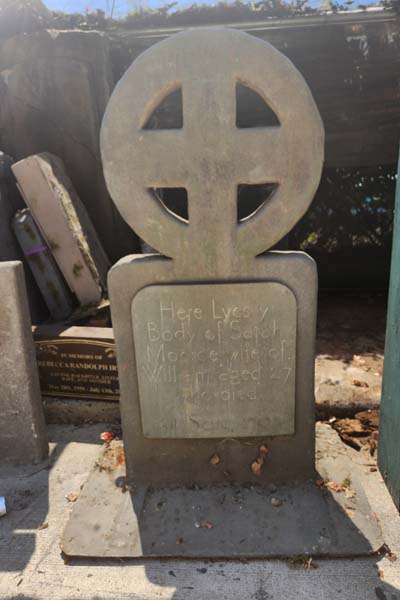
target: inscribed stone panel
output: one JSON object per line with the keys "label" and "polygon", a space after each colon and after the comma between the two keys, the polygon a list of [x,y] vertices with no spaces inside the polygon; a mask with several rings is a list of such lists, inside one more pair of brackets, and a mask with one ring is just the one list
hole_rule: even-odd
{"label": "inscribed stone panel", "polygon": [[146,287],[137,294],[132,303],[132,317],[137,363],[143,433],[146,437],[175,438],[243,437],[294,434],[295,397],[296,299],[288,287],[274,282],[198,285],[167,285]]}

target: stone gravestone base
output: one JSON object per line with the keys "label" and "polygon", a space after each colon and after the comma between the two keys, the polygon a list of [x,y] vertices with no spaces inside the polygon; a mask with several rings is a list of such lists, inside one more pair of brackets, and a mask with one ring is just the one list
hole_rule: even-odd
{"label": "stone gravestone base", "polygon": [[[132,489],[124,488],[123,442],[112,442],[103,452],[75,504],[61,541],[61,547],[64,553],[70,556],[116,558],[149,557],[184,557],[215,558],[244,557],[253,558],[268,557],[309,556],[350,557],[376,553],[384,544],[379,524],[372,513],[361,484],[349,450],[329,426],[320,424],[317,428],[317,463],[314,478],[302,484],[273,486],[226,484],[187,486],[136,486]],[[349,483],[349,488],[339,492],[315,484],[319,480]]]}

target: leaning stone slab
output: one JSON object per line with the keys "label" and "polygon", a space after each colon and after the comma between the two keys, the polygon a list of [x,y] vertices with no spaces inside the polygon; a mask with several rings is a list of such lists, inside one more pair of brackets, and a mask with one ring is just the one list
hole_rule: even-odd
{"label": "leaning stone slab", "polygon": [[43,153],[26,158],[13,165],[12,169],[17,179],[20,190],[53,254],[55,259],[69,286],[81,305],[98,303],[106,286],[106,277],[110,265],[87,213],[65,171],[62,161],[57,157],[48,153]]}
{"label": "leaning stone slab", "polygon": [[2,307],[0,316],[0,461],[35,462],[44,459],[48,452],[47,440],[32,333],[26,294],[23,266],[20,261],[0,262],[0,284]]}
{"label": "leaning stone slab", "polygon": [[74,303],[72,294],[66,285],[48,246],[45,241],[36,224],[29,209],[24,209],[16,213],[13,219],[13,229],[26,259],[44,298],[50,313],[54,320],[62,320],[68,318],[71,314],[74,308]]}

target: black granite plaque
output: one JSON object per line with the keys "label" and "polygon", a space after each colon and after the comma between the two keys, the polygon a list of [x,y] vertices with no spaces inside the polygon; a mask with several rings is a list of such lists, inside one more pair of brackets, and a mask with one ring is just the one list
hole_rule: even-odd
{"label": "black granite plaque", "polygon": [[112,328],[71,327],[61,332],[51,326],[35,327],[34,335],[42,396],[63,397],[97,400],[119,400],[119,385]]}

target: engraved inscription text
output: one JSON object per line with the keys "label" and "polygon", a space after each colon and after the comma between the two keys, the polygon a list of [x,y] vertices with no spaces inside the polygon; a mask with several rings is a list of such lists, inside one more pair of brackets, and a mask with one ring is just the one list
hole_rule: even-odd
{"label": "engraved inscription text", "polygon": [[296,299],[288,287],[274,282],[151,286],[141,290],[132,302],[132,316],[143,432],[146,437],[161,438],[186,438],[247,437],[269,435],[285,435],[294,434],[295,405],[296,327]]}

